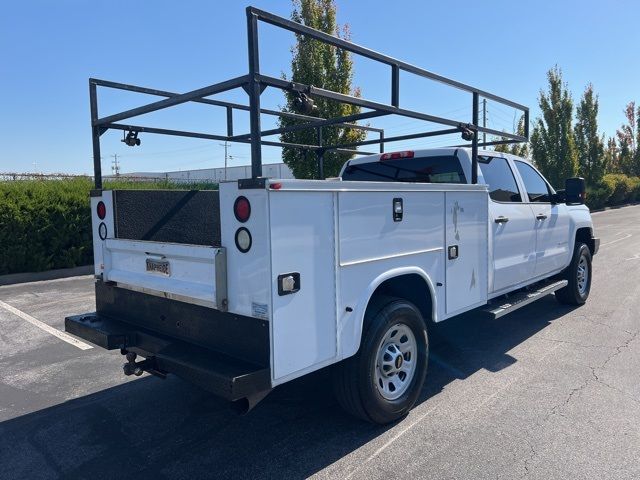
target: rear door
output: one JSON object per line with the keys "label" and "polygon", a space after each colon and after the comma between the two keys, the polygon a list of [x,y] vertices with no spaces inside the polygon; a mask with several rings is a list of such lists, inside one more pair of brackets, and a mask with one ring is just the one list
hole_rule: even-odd
{"label": "rear door", "polygon": [[489,216],[493,257],[493,267],[490,271],[490,293],[500,292],[529,279],[534,275],[535,263],[535,243],[536,239],[535,218],[529,205],[523,202],[523,196],[516,182],[515,177],[508,161],[504,158],[484,156],[479,159],[480,172],[483,178],[478,181],[488,184],[490,197]]}
{"label": "rear door", "polygon": [[563,268],[568,264],[570,255],[569,235],[570,229],[570,220],[566,204],[551,204],[552,189],[536,169],[527,163],[519,160],[514,160],[515,167],[519,173],[525,188],[531,210],[536,220],[535,224],[536,236],[536,261],[534,276],[546,275],[557,271]]}

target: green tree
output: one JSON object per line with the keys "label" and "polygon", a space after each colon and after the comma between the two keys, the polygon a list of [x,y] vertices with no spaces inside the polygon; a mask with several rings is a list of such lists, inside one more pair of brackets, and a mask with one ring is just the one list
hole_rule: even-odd
{"label": "green tree", "polygon": [[[296,35],[296,45],[292,48],[291,81],[322,88],[344,94],[359,96],[359,89],[352,87],[353,73],[353,65],[350,52],[317,41],[302,35]],[[349,40],[350,33],[347,25],[339,26],[336,21],[336,7],[333,0],[293,0],[294,9],[291,17],[293,21],[338,37]],[[315,153],[292,148],[283,148],[283,160],[291,169],[296,178],[317,178],[317,162]],[[317,108],[312,115],[324,118],[332,118],[360,113],[360,107],[320,98],[313,98]],[[322,145],[330,145],[353,142],[364,140],[366,133],[362,130],[329,126],[322,129]],[[354,155],[327,151],[324,156],[324,176],[336,176],[345,162]],[[308,129],[280,134],[281,141],[309,145],[319,145],[316,129]],[[285,105],[282,111],[298,113],[295,108],[296,94],[287,91]],[[296,119],[282,118],[278,121],[281,127],[305,123]]]}
{"label": "green tree", "polygon": [[594,94],[593,87],[590,83],[585,90],[577,108],[576,123],[574,130],[575,141],[578,157],[578,173],[586,179],[588,185],[594,185],[600,181],[606,170],[604,150],[604,133],[601,137],[598,132],[597,116],[599,107],[598,96]]}
{"label": "green tree", "polygon": [[[525,158],[529,156],[529,147],[528,143],[524,142],[523,143],[507,144],[496,145],[494,148],[495,151],[501,152],[508,153]],[[525,134],[524,115],[522,115],[518,122],[516,133],[519,135],[524,136]],[[510,140],[505,137],[500,137],[499,140],[503,141]]]}
{"label": "green tree", "polygon": [[622,171],[619,162],[619,158],[616,140],[614,137],[610,137],[607,141],[606,147],[604,151],[604,162],[606,170],[606,173],[621,173]]}
{"label": "green tree", "polygon": [[626,123],[619,128],[616,133],[619,149],[619,156],[618,161],[620,172],[629,175],[640,175],[640,153],[638,148],[638,144],[640,140],[640,127],[638,124],[638,116],[640,116],[640,107],[637,112],[633,101],[627,104],[624,111],[626,119]]}
{"label": "green tree", "polygon": [[572,126],[573,108],[573,101],[567,86],[562,79],[562,71],[556,66],[547,72],[548,83],[548,92],[540,91],[539,104],[542,114],[536,121],[531,138],[532,158],[536,165],[553,185],[562,185],[565,179],[576,175],[578,169],[577,154]]}

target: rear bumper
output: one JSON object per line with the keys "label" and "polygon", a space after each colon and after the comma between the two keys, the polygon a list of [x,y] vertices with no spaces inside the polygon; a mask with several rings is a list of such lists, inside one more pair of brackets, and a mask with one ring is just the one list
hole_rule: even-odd
{"label": "rear bumper", "polygon": [[154,367],[157,371],[172,373],[221,397],[231,401],[242,399],[271,389],[269,369],[187,342],[159,334],[122,321],[94,313],[66,317],[65,322],[65,330],[70,333],[108,350],[124,348],[153,361]]}

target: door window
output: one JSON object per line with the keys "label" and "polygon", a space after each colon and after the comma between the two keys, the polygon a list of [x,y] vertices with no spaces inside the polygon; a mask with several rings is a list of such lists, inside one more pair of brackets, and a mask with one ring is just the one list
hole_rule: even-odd
{"label": "door window", "polygon": [[516,167],[524,183],[530,202],[534,202],[549,203],[551,193],[547,183],[539,173],[532,167],[528,164],[520,161],[515,161]]}
{"label": "door window", "polygon": [[489,188],[490,198],[495,201],[502,202],[521,202],[522,198],[518,188],[512,171],[506,159],[498,157],[481,156],[479,159],[479,166],[485,181]]}

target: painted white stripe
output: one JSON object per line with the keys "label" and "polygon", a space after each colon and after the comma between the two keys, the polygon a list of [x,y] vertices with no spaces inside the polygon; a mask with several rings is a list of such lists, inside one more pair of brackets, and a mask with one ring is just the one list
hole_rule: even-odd
{"label": "painted white stripe", "polygon": [[600,247],[603,247],[620,241],[625,240],[631,237],[633,235],[631,234],[626,234],[626,236],[601,244]]}
{"label": "painted white stripe", "polygon": [[0,307],[1,307],[46,332],[82,350],[85,350],[93,348],[92,346],[79,340],[64,332],[60,331],[53,327],[27,314],[4,302],[0,301]]}

